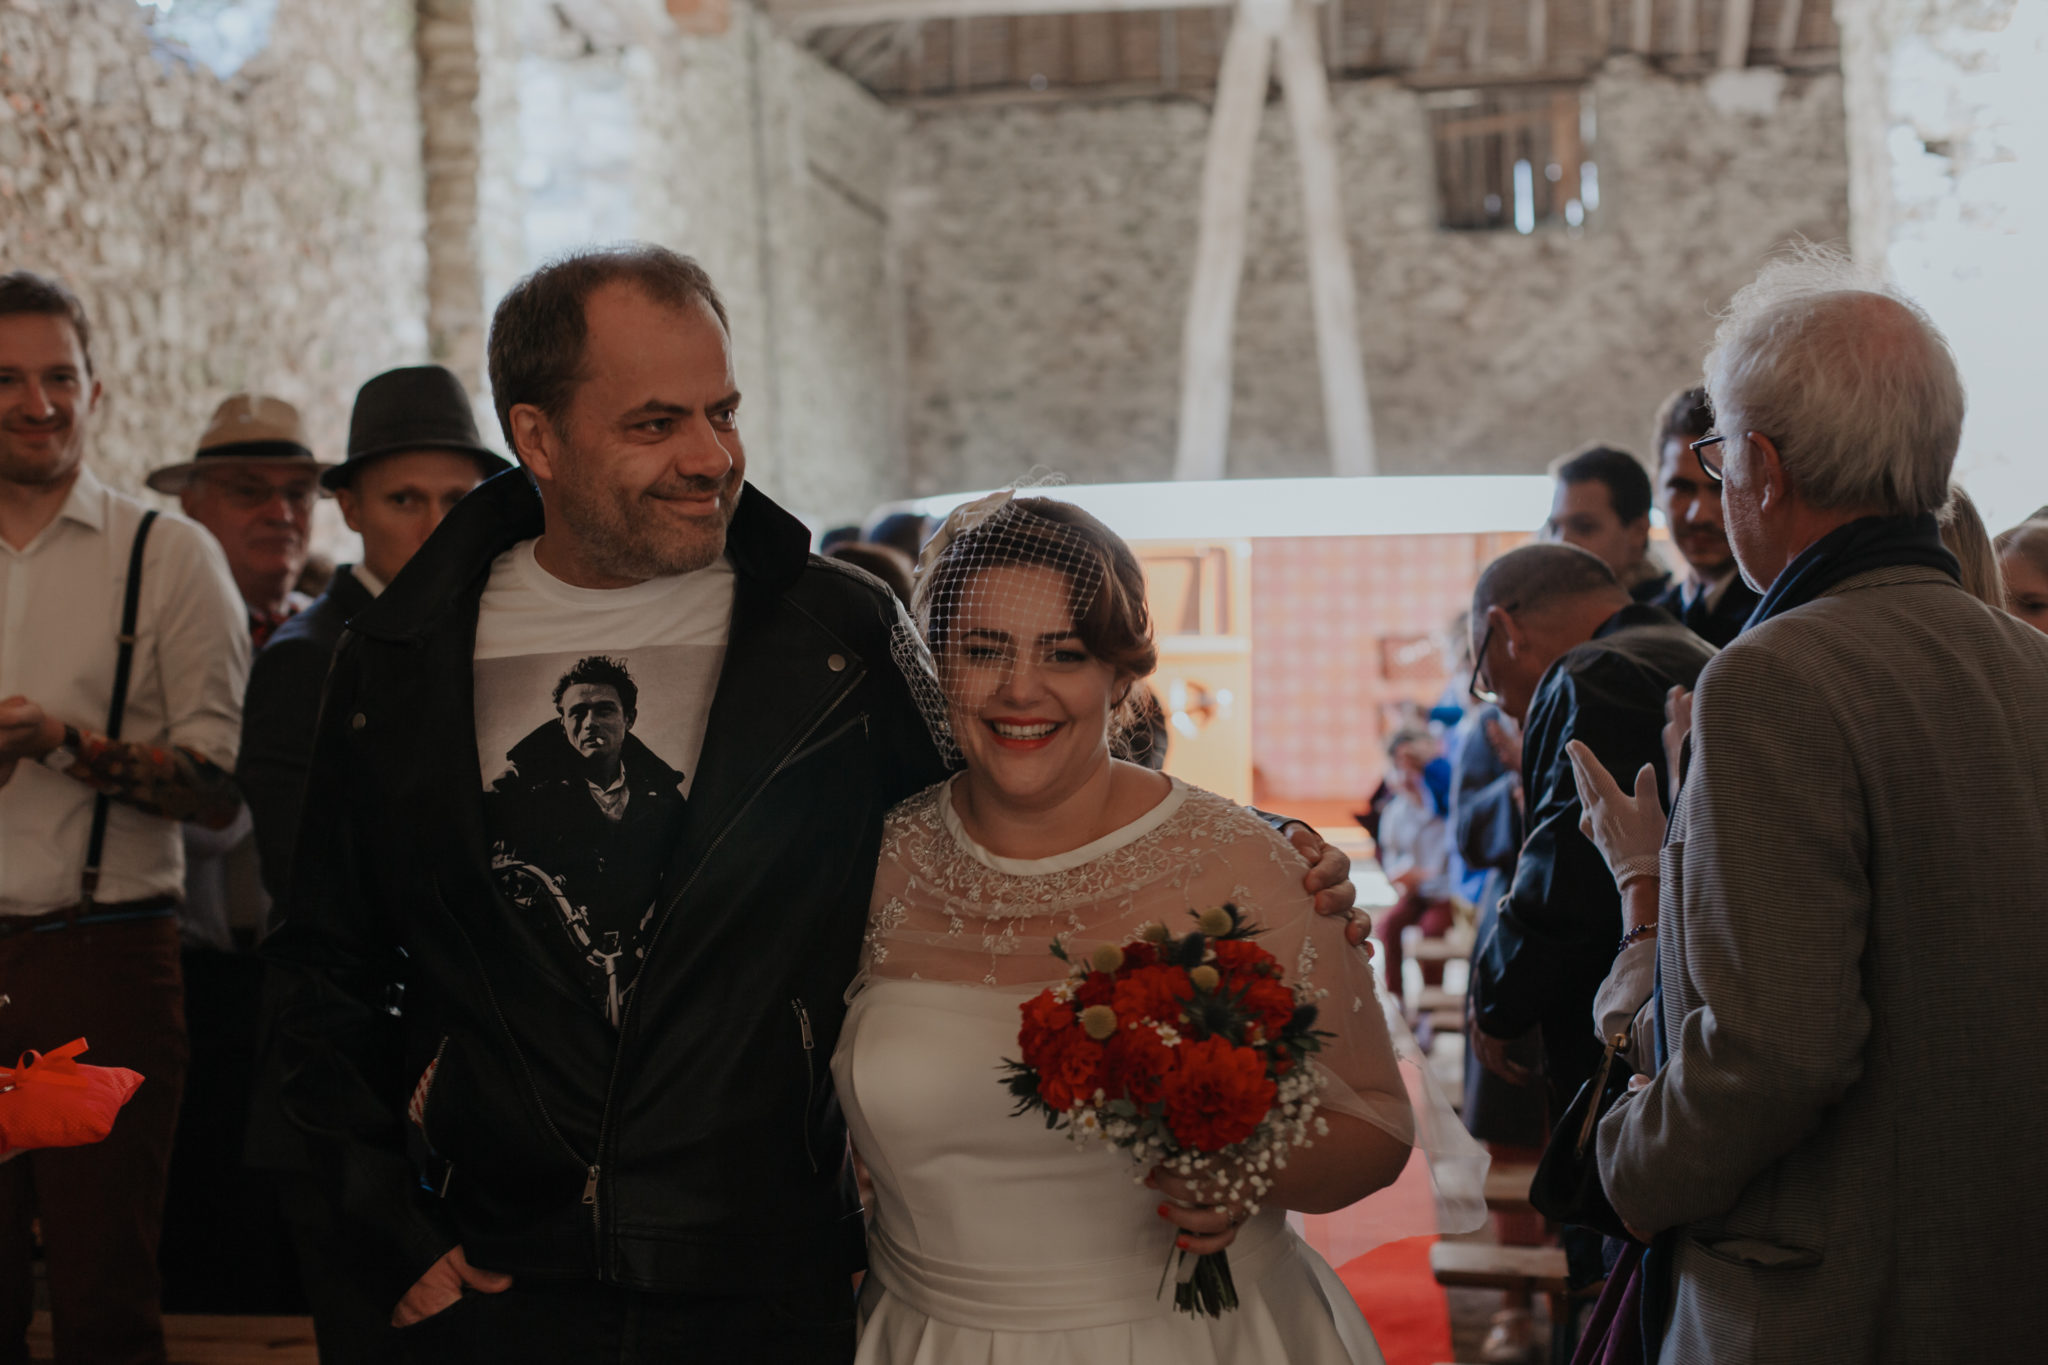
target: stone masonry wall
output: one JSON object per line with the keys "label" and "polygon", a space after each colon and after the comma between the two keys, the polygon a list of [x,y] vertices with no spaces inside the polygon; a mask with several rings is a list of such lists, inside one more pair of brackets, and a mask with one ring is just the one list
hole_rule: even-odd
{"label": "stone masonry wall", "polygon": [[[1598,438],[1641,450],[1656,402],[1696,376],[1717,309],[1769,251],[1793,235],[1841,241],[1848,229],[1841,80],[1750,71],[1734,91],[1665,77],[1623,57],[1592,82],[1601,204],[1583,231],[1455,233],[1436,228],[1430,140],[1419,96],[1391,80],[1346,83],[1333,90],[1366,364],[1382,473],[1534,472],[1559,452]],[[893,209],[907,294],[911,484],[917,493],[990,486],[1046,464],[1079,481],[1169,478],[1173,449],[1182,317],[1189,285],[1207,110],[1183,101],[953,111],[921,117],[908,135]],[[1238,318],[1230,474],[1248,477],[1328,473],[1294,163],[1283,107],[1268,106],[1253,189],[1254,214]]]}
{"label": "stone masonry wall", "polygon": [[1969,488],[1994,533],[2048,502],[2048,472],[2040,453],[2038,388],[2048,361],[2048,312],[2039,303],[2048,285],[2048,52],[2048,6],[2035,0],[1837,0],[1850,128],[1855,242],[1859,259],[1891,276],[1930,311],[1956,352],[1970,400],[1956,476]]}
{"label": "stone masonry wall", "polygon": [[822,522],[855,520],[878,501],[902,495],[900,299],[888,266],[888,190],[904,119],[805,50],[779,37],[752,6],[735,4],[725,31],[698,37],[631,1],[479,0],[478,29],[483,50],[482,240],[487,304],[543,257],[578,244],[636,238],[662,243],[700,259],[717,283],[731,318],[751,479],[791,509]]}
{"label": "stone masonry wall", "polygon": [[188,57],[152,46],[144,11],[131,0],[0,0],[0,264],[59,274],[83,296],[95,325],[94,357],[106,390],[94,466],[118,485],[137,489],[146,469],[185,457],[219,399],[238,389],[265,389],[300,405],[321,453],[339,458],[355,386],[381,369],[425,358],[424,264],[420,145],[412,14],[408,0],[281,0],[266,48],[225,81]]}

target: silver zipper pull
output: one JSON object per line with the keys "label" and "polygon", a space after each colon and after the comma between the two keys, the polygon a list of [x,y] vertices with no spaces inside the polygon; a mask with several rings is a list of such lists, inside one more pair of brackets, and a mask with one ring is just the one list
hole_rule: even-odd
{"label": "silver zipper pull", "polygon": [[806,1052],[814,1050],[814,1038],[811,1022],[801,1000],[792,1000],[791,1005],[799,1020],[801,1032],[802,1046]]}
{"label": "silver zipper pull", "polygon": [[596,1203],[600,1167],[592,1164],[588,1168],[586,1182],[581,1200],[582,1204],[588,1206]]}

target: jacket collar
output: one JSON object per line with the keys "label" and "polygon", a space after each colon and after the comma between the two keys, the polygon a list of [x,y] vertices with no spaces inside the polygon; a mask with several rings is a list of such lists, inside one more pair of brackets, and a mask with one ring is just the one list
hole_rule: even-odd
{"label": "jacket collar", "polygon": [[1604,620],[1590,638],[1598,640],[1626,629],[1647,626],[1676,626],[1681,623],[1663,608],[1646,602],[1633,602]]}
{"label": "jacket collar", "polygon": [[[358,634],[393,642],[416,642],[430,634],[449,613],[465,603],[471,611],[496,558],[523,541],[538,537],[544,528],[543,504],[537,489],[524,470],[513,468],[488,480],[464,498],[388,587],[349,624]],[[811,535],[803,524],[750,483],[744,485],[726,540],[726,552],[740,577],[772,593],[782,593],[799,579],[807,561]]]}

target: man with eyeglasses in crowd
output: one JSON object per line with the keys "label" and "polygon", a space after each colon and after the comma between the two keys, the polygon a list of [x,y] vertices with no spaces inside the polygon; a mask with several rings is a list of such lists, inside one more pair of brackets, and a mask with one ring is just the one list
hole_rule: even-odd
{"label": "man with eyeglasses in crowd", "polygon": [[299,413],[287,402],[262,394],[236,394],[219,404],[191,459],[155,470],[146,479],[151,490],[176,495],[185,514],[206,528],[220,544],[247,609],[253,646],[259,650],[276,628],[310,603],[295,587],[309,553],[312,510],[320,492],[320,476],[329,466],[316,459],[306,438]]}
{"label": "man with eyeglasses in crowd", "polygon": [[[242,1139],[254,1074],[262,966],[247,949],[259,935],[269,910],[251,811],[245,806],[225,829],[185,826],[186,889],[180,915],[191,1062],[171,1167],[164,1225],[164,1302],[174,1312],[276,1311],[292,1305],[285,1231],[268,1190],[247,1180],[242,1170]],[[251,651],[260,651],[278,628],[310,604],[295,588],[309,552],[312,513],[327,465],[315,457],[298,410],[279,398],[258,393],[232,394],[216,407],[191,457],[153,471],[145,482],[155,491],[177,496],[184,513],[206,529],[221,548],[245,609]]]}
{"label": "man with eyeglasses in crowd", "polygon": [[[1726,531],[1720,486],[1699,459],[1691,444],[1710,435],[1714,415],[1705,390],[1697,386],[1672,393],[1660,408],[1653,428],[1653,447],[1658,453],[1657,495],[1673,542],[1685,565],[1685,573],[1654,601],[1715,647],[1726,646],[1741,631],[1761,597],[1742,580]],[[1706,447],[1708,460],[1716,459],[1718,447]]]}
{"label": "man with eyeglasses in crowd", "polygon": [[[1591,1030],[1592,1002],[1623,944],[1621,895],[1601,853],[1581,829],[1582,807],[1567,744],[1579,740],[1639,790],[1650,781],[1660,801],[1666,789],[1663,733],[1667,693],[1692,686],[1715,650],[1658,607],[1635,601],[1603,559],[1573,545],[1533,543],[1500,556],[1484,570],[1474,591],[1469,621],[1474,637],[1473,697],[1495,704],[1522,725],[1521,768],[1525,812],[1523,845],[1489,932],[1474,946],[1467,1000],[1470,1044],[1482,1065],[1513,1084],[1543,1084],[1553,1123],[1595,1070],[1603,1049]],[[1599,1237],[1591,1233],[1563,1238],[1575,1285],[1600,1278]],[[1510,1053],[1510,1044],[1541,1026],[1543,1075],[1535,1076]]]}
{"label": "man with eyeglasses in crowd", "polygon": [[[88,1063],[135,1068],[145,1079],[102,1144],[26,1152],[0,1164],[0,1359],[23,1360],[34,1301],[32,1225],[38,1222],[59,1359],[125,1365],[164,1361],[157,1253],[167,1168],[188,1056],[175,910],[184,880],[177,821],[225,826],[240,806],[232,781],[249,644],[230,574],[217,544],[183,516],[158,517],[134,554],[147,508],[101,483],[83,462],[102,390],[91,365],[89,320],[79,300],[59,282],[19,270],[0,276],[0,600],[10,604],[0,616],[0,981],[11,1000],[0,1012],[0,1059],[86,1037]],[[108,738],[131,561],[138,566],[133,654],[118,738]]]}

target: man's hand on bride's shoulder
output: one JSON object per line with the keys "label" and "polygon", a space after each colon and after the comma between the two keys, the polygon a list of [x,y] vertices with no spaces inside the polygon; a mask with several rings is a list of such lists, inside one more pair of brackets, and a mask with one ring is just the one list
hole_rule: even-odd
{"label": "man's hand on bride's shoulder", "polygon": [[1199,1189],[1162,1167],[1154,1167],[1145,1184],[1160,1192],[1164,1199],[1158,1207],[1158,1216],[1180,1230],[1175,1243],[1182,1249],[1197,1254],[1208,1254],[1225,1250],[1233,1241],[1245,1215],[1242,1209],[1232,1204],[1204,1202],[1208,1198]]}
{"label": "man's hand on bride's shoulder", "polygon": [[1314,909],[1320,915],[1345,919],[1346,940],[1354,947],[1361,947],[1370,955],[1374,949],[1369,938],[1372,917],[1356,908],[1357,891],[1351,877],[1351,859],[1341,850],[1324,840],[1318,832],[1304,822],[1296,820],[1286,823],[1285,833],[1290,842],[1310,864],[1303,886],[1314,898]]}

